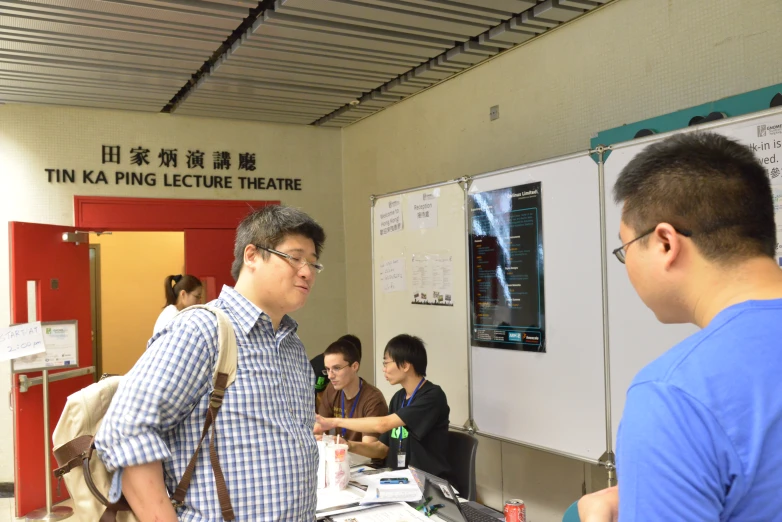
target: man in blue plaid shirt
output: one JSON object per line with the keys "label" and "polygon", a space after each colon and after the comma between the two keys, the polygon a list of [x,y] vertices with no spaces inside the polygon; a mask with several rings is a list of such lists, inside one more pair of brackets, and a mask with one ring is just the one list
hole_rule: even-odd
{"label": "man in blue plaid shirt", "polygon": [[[324,230],[303,211],[272,205],[253,212],[238,226],[232,274],[236,281],[235,288],[224,287],[218,299],[210,304],[226,311],[233,324],[238,346],[238,364],[235,382],[228,389],[216,420],[217,451],[237,521],[313,521],[315,517],[318,452],[314,436],[314,375],[303,346],[296,333],[297,323],[287,315],[303,307],[322,266],[318,261],[325,238]],[[217,352],[217,322],[213,314],[202,309],[182,313],[151,339],[148,349],[122,382],[96,437],[96,447],[109,471],[116,471],[109,500],[116,501],[123,493],[140,522],[223,521],[207,446],[202,450],[183,506],[175,509],[169,499],[196,448],[206,416]]]}

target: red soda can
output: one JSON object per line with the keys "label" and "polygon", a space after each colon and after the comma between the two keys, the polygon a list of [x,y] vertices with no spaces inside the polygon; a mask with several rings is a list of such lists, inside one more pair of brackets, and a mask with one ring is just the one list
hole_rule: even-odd
{"label": "red soda can", "polygon": [[523,500],[517,499],[513,499],[506,501],[504,508],[505,522],[526,522],[526,508]]}

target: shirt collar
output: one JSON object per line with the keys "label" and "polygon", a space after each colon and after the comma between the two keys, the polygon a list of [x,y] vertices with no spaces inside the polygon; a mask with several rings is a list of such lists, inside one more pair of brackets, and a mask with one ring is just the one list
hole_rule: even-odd
{"label": "shirt collar", "polygon": [[[253,327],[259,322],[267,322],[271,327],[271,318],[257,306],[237,291],[232,287],[224,285],[222,289],[219,297],[234,314],[239,325],[245,334],[249,334]],[[286,314],[281,320],[280,329],[289,329],[293,331],[297,331],[298,325],[296,321]]]}

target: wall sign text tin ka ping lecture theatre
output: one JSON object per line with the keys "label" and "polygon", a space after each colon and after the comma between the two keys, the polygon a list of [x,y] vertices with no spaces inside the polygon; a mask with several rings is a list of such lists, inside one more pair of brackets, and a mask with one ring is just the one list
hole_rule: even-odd
{"label": "wall sign text tin ka ping lecture theatre", "polygon": [[[261,177],[254,174],[257,169],[256,154],[251,152],[213,151],[210,155],[198,149],[183,151],[173,148],[161,148],[156,155],[151,149],[140,146],[130,148],[127,154],[123,154],[123,148],[118,145],[103,145],[100,154],[101,168],[45,168],[48,183],[68,184],[167,187],[185,189],[196,188],[221,189],[302,191],[302,178],[272,177]],[[237,175],[223,173],[232,169],[237,171]]]}

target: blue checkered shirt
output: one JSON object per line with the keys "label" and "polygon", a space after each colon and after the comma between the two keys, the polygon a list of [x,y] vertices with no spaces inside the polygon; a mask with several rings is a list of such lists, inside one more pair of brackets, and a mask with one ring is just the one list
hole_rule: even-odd
{"label": "blue checkered shirt", "polygon": [[[224,286],[219,298],[210,304],[227,312],[234,327],[238,348],[238,364],[235,382],[229,387],[216,421],[218,453],[237,521],[315,521],[318,452],[313,433],[315,419],[314,374],[296,330],[297,323],[286,315],[276,333],[269,317],[232,288]],[[196,447],[204,424],[217,354],[217,325],[215,316],[206,310],[194,310],[179,315],[151,340],[146,352],[122,381],[96,436],[96,447],[107,468],[115,473],[110,494],[112,502],[120,497],[123,467],[163,461],[165,485],[173,493]],[[181,521],[222,521],[221,513],[206,440],[183,506],[177,510]]]}

